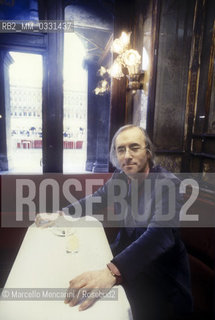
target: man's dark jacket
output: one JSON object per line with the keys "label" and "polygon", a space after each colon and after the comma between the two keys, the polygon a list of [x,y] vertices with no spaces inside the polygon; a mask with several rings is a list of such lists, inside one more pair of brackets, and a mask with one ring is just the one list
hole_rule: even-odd
{"label": "man's dark jacket", "polygon": [[[166,301],[168,305],[173,309],[170,311],[177,315],[190,314],[192,307],[192,299],[190,285],[190,274],[187,254],[184,245],[179,236],[179,213],[183,203],[182,196],[179,192],[180,180],[174,175],[157,165],[151,169],[147,178],[140,185],[136,186],[136,190],[132,193],[132,183],[123,172],[115,172],[110,180],[102,187],[92,195],[80,200],[79,202],[85,215],[86,202],[92,197],[101,197],[103,206],[110,206],[111,199],[108,198],[108,193],[113,184],[117,194],[117,181],[123,181],[127,188],[127,195],[124,197],[127,204],[126,210],[127,216],[120,223],[120,228],[115,241],[112,245],[112,249],[114,256],[112,261],[120,271],[123,277],[125,287],[128,291],[129,296],[129,288],[135,288],[131,293],[135,301],[139,300],[139,305],[143,303],[142,308],[160,309],[156,299]],[[122,208],[118,202],[113,205],[115,210],[114,214],[118,215]],[[138,194],[138,204],[136,207],[132,203],[132,194]],[[67,207],[70,214],[74,214],[75,204],[72,204]],[[101,206],[94,204],[93,212],[99,212]],[[165,219],[166,213],[170,213],[170,219]],[[153,297],[153,305],[150,306],[150,296]],[[135,221],[136,214],[140,218]],[[147,305],[144,305],[144,301],[147,301]]]}

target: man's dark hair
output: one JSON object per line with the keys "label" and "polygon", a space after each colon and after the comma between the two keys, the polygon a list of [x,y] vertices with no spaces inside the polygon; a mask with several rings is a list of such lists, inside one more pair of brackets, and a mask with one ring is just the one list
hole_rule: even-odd
{"label": "man's dark hair", "polygon": [[122,132],[128,129],[135,128],[136,128],[140,129],[144,137],[146,146],[146,150],[148,154],[148,160],[149,166],[151,169],[154,165],[154,148],[152,143],[148,135],[144,129],[142,127],[131,124],[130,124],[120,127],[113,137],[110,150],[110,160],[113,165],[114,166],[118,169],[120,169],[116,154],[116,151],[115,144],[117,136]]}

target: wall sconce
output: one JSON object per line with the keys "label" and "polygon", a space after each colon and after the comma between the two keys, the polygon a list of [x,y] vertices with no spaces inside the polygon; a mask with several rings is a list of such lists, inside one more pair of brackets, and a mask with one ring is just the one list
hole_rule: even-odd
{"label": "wall sconce", "polygon": [[[101,77],[105,77],[109,76],[119,80],[120,79],[125,76],[129,79],[128,85],[128,89],[130,89],[135,93],[139,89],[143,89],[144,70],[140,70],[141,58],[140,54],[135,49],[129,49],[131,33],[122,32],[121,36],[113,41],[111,49],[112,52],[118,55],[113,62],[109,70],[102,66],[99,70],[99,74]],[[101,80],[95,90],[94,89],[95,94],[103,94],[110,89],[107,80],[102,80],[106,81],[104,85]]]}

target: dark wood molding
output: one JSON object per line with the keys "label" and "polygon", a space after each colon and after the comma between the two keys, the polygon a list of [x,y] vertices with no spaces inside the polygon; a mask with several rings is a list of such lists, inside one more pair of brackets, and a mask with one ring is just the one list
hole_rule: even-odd
{"label": "dark wood molding", "polygon": [[215,134],[193,134],[192,137],[195,138],[211,138],[211,139],[215,138]]}
{"label": "dark wood molding", "polygon": [[155,152],[154,150],[155,154],[163,154],[178,155],[183,155],[184,153],[184,151],[178,150],[155,150]]}
{"label": "dark wood molding", "polygon": [[0,123],[0,172],[3,171],[7,171],[8,169],[8,151],[7,138],[10,134],[10,126],[9,117],[8,117],[10,113],[9,102],[9,66],[12,61],[12,60],[9,54],[6,50],[0,50],[0,116],[1,114]]}
{"label": "dark wood molding", "polygon": [[161,1],[159,0],[153,0],[152,21],[152,36],[151,57],[151,62],[152,60],[149,82],[148,100],[147,113],[147,118],[146,129],[148,134],[153,142],[154,121],[155,104],[156,90],[157,68],[158,57],[159,43],[159,37],[160,19]]}
{"label": "dark wood molding", "polygon": [[182,172],[190,172],[190,166],[192,138],[194,123],[196,112],[198,92],[200,72],[201,59],[203,36],[204,31],[205,13],[205,0],[196,0],[193,25],[193,33],[191,49],[188,78],[187,99],[186,104],[185,127],[185,141],[184,146],[185,152],[182,163]]}
{"label": "dark wood molding", "polygon": [[208,81],[207,89],[206,93],[205,110],[205,117],[204,128],[204,132],[207,132],[208,128],[208,124],[210,108],[211,96],[213,79],[213,75],[215,71],[214,68],[215,50],[215,22],[214,20],[213,29],[211,43],[210,58],[209,62]]}
{"label": "dark wood molding", "polygon": [[[43,135],[43,172],[63,172],[63,44],[64,36],[62,32],[47,33],[47,42],[48,40],[47,52],[44,58],[44,74],[43,97],[43,121],[42,125]],[[45,16],[51,20],[64,20],[64,8],[61,0],[49,0],[44,3],[45,7]]]}
{"label": "dark wood molding", "polygon": [[[111,87],[111,99],[110,122],[110,140],[109,138],[110,143],[116,131],[122,126],[126,124],[127,118],[127,113],[131,110],[127,110],[127,99],[126,94],[127,80],[125,77],[120,80],[113,79]],[[114,39],[119,37],[122,31],[128,32],[132,31],[133,33],[134,18],[135,2],[128,0],[115,0],[115,8],[114,31]],[[131,43],[132,43],[134,35],[132,33],[131,39]]]}
{"label": "dark wood molding", "polygon": [[192,152],[191,153],[192,156],[204,158],[215,159],[215,155],[210,154],[201,152],[200,153]]}

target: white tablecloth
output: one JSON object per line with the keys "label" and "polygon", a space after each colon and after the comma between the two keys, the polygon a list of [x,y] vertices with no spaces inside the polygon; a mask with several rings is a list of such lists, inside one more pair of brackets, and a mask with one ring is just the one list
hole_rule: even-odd
{"label": "white tablecloth", "polygon": [[[33,224],[28,230],[13,266],[5,285],[5,289],[10,288],[68,288],[70,280],[79,274],[85,271],[100,269],[105,267],[112,257],[111,251],[102,225],[97,220],[95,226],[87,227],[88,223],[85,218],[82,218],[82,227],[78,226],[75,234],[79,241],[79,253],[66,253],[66,238],[58,236],[54,233],[52,228],[37,228]],[[118,291],[118,299],[112,300],[99,300],[91,307],[84,311],[78,311],[78,306],[70,307],[62,301],[50,300],[41,301],[36,300],[28,301],[10,301],[4,300],[0,301],[0,319],[5,320],[13,320],[17,319],[28,320],[67,320],[77,320],[81,319],[94,320],[98,319],[117,320],[127,320],[132,318],[130,306],[126,296],[124,290],[121,286],[114,286]]]}

